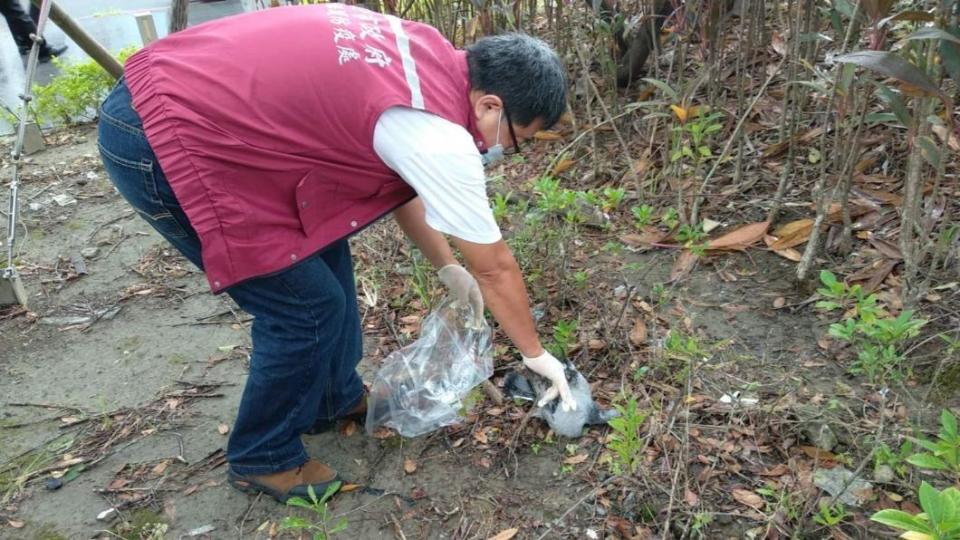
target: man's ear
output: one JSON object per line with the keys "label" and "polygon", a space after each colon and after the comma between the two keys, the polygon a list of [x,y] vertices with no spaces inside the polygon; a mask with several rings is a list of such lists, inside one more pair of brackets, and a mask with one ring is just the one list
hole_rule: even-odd
{"label": "man's ear", "polygon": [[478,119],[492,110],[496,112],[503,108],[503,104],[502,99],[493,94],[483,94],[477,98],[474,103],[474,112]]}

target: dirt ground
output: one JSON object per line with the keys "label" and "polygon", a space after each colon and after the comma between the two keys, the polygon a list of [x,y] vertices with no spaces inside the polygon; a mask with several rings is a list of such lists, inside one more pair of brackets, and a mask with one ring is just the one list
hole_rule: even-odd
{"label": "dirt ground", "polygon": [[[599,305],[620,305],[579,328],[582,345],[572,357],[595,385],[595,395],[606,405],[643,366],[650,367],[640,398],[656,412],[649,426],[653,441],[679,428],[683,440],[705,441],[716,448],[684,455],[685,469],[670,459],[671,443],[650,445],[644,471],[630,480],[611,474],[603,461],[608,429],[592,429],[580,440],[556,440],[537,419],[523,424],[526,405],[478,400],[463,424],[415,439],[369,437],[355,426],[304,439],[309,452],[335,466],[348,481],[364,487],[337,496],[330,505],[331,516],[348,518],[345,538],[487,538],[516,527],[516,538],[648,538],[651,524],[673,519],[678,536],[690,536],[695,517],[708,509],[715,517],[700,538],[756,538],[783,507],[771,504],[763,514],[729,499],[728,491],[753,483],[747,476],[784,462],[786,469],[766,475],[783,490],[810,489],[810,465],[796,458],[804,404],[853,394],[854,381],[816,345],[827,323],[812,314],[789,280],[794,264],[763,251],[729,255],[695,269],[687,279],[668,288],[671,298],[662,308],[639,301],[661,293],[652,285],[669,281],[673,254],[627,252],[616,255],[583,254],[579,261],[591,270],[593,304],[574,306],[587,312]],[[15,309],[0,312],[0,464],[0,538],[268,538],[284,516],[307,513],[235,491],[226,482],[223,452],[244,380],[250,341],[248,316],[234,308],[227,296],[211,296],[201,275],[176,254],[124,203],[106,178],[96,153],[95,131],[87,126],[50,135],[48,149],[30,158],[22,191],[26,237],[19,256],[31,302],[28,313]],[[399,337],[409,339],[423,306],[414,301],[398,308],[389,299],[411,280],[411,267],[391,225],[384,223],[352,240],[360,271],[367,355],[361,368],[368,377]],[[686,328],[710,345],[693,382],[670,380],[668,370],[651,362],[663,334],[660,324]],[[636,306],[656,310],[633,352],[613,358],[603,346],[612,329],[630,331]],[[893,399],[883,407],[849,412],[858,418],[913,414],[912,406]],[[845,404],[838,406],[840,444],[857,449],[860,431],[842,428]],[[754,407],[723,404],[722,396],[739,391],[758,400]],[[509,351],[498,349],[497,384],[515,364]],[[113,520],[98,520],[98,514],[115,506],[120,512]],[[369,291],[376,275],[386,280],[375,295]],[[672,489],[680,469],[687,488]],[[676,387],[690,384],[681,403]]]}

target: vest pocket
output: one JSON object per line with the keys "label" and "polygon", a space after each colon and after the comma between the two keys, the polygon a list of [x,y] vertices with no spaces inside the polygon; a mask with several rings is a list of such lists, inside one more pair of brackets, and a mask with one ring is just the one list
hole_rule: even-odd
{"label": "vest pocket", "polygon": [[328,226],[334,231],[342,229],[344,224],[330,223],[333,219],[344,220],[348,225],[352,218],[350,210],[378,196],[384,184],[378,177],[355,170],[349,171],[346,167],[326,166],[321,169],[314,169],[303,176],[298,183],[295,192],[298,216],[304,233],[309,236],[315,234],[321,227]]}

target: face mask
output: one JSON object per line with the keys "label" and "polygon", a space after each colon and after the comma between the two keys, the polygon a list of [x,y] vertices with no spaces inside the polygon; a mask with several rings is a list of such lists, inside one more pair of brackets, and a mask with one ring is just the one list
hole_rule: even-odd
{"label": "face mask", "polygon": [[503,110],[502,107],[498,116],[498,126],[495,145],[487,149],[485,153],[480,154],[481,161],[484,167],[486,168],[500,160],[504,157],[504,147],[500,142],[501,124]]}

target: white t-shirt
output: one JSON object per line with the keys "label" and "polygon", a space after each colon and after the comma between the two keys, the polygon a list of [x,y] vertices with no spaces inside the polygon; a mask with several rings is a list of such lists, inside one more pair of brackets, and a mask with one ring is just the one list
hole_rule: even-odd
{"label": "white t-shirt", "polygon": [[475,144],[469,132],[462,127],[445,119],[427,112],[403,107],[392,107],[384,112],[377,121],[374,134],[374,149],[387,166],[393,170],[414,189],[424,204],[426,223],[435,230],[471,242],[483,244],[495,243],[501,239],[501,232],[496,222],[487,197],[484,170]]}

